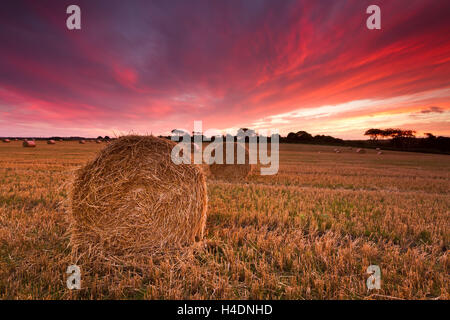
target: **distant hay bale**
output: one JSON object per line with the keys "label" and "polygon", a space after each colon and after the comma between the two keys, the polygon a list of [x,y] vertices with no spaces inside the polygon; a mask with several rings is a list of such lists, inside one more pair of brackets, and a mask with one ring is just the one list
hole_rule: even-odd
{"label": "distant hay bale", "polygon": [[367,152],[363,149],[359,148],[355,151],[358,153],[363,154]]}
{"label": "distant hay bale", "polygon": [[380,151],[381,149],[380,148],[376,148],[376,151]]}
{"label": "distant hay bale", "polygon": [[171,159],[171,150],[175,146],[174,142],[152,136],[124,136],[112,142],[99,152],[96,158],[77,171],[76,177],[72,187],[71,202],[71,237],[72,253],[76,260],[83,256],[93,260],[98,259],[133,266],[143,259],[191,244],[202,239],[206,221],[207,201],[207,192],[205,178],[199,166],[192,164],[174,164]]}
{"label": "distant hay bale", "polygon": [[96,140],[96,143],[99,144],[102,142],[100,140]]}
{"label": "distant hay bale", "polygon": [[79,140],[79,144],[84,144],[87,142],[84,140]]}
{"label": "distant hay bale", "polygon": [[204,164],[204,163],[200,165],[199,166],[203,173],[205,177],[206,178],[210,178],[211,176],[211,172],[209,167],[211,167],[207,164]]}
{"label": "distant hay bale", "polygon": [[34,141],[25,140],[23,143],[23,147],[33,148],[37,146],[36,145]]}
{"label": "distant hay bale", "polygon": [[341,151],[339,150],[334,151],[337,153],[341,153]]}
{"label": "distant hay bale", "polygon": [[381,155],[384,153],[382,151],[377,151],[379,152],[376,154]]}
{"label": "distant hay bale", "polygon": [[47,143],[48,144],[52,145],[57,143],[53,140],[48,140]]}
{"label": "distant hay bale", "polygon": [[59,139],[60,143],[61,142],[65,141],[63,139]]}
{"label": "distant hay bale", "polygon": [[[223,180],[241,180],[247,178],[254,168],[254,164],[249,164],[249,152],[247,148],[241,144],[235,143],[223,143],[223,164],[214,163],[209,166],[209,170],[212,177],[216,179]],[[226,151],[230,144],[233,144],[234,150],[234,164],[226,164]],[[237,152],[238,148],[244,148],[245,154],[245,164],[237,164]]]}
{"label": "distant hay bale", "polygon": [[10,140],[8,139],[3,139],[3,142],[6,143],[10,143]]}

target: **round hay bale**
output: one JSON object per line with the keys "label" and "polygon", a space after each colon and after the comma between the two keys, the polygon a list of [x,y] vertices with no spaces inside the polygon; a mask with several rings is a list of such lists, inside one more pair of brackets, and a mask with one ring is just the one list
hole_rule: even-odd
{"label": "round hay bale", "polygon": [[85,144],[86,143],[85,140],[79,140],[79,144]]}
{"label": "round hay bale", "polygon": [[98,140],[97,141],[96,139],[96,143],[99,144],[102,142]]}
{"label": "round hay bale", "polygon": [[382,155],[384,153],[382,151],[378,151],[377,153],[378,155]]}
{"label": "round hay bale", "polygon": [[381,149],[380,148],[376,148],[376,151],[380,151]]}
{"label": "round hay bale", "polygon": [[358,153],[363,154],[367,152],[363,149],[359,148],[355,151]]}
{"label": "round hay bale", "polygon": [[52,145],[57,143],[53,140],[49,140],[48,139],[47,144]]}
{"label": "round hay bale", "polygon": [[[249,164],[249,152],[247,148],[241,144],[235,143],[224,143],[223,146],[223,164],[212,163],[209,167],[209,171],[212,177],[216,179],[225,180],[241,180],[247,178],[254,168],[255,165]],[[234,150],[234,164],[226,164],[226,149],[232,144],[233,144]],[[238,148],[245,148],[245,164],[237,164],[237,152]]]}
{"label": "round hay bale", "polygon": [[8,139],[3,139],[3,142],[6,143],[10,143],[10,140]]}
{"label": "round hay bale", "polygon": [[36,147],[36,145],[34,141],[30,141],[26,140],[23,143],[23,147],[27,147],[32,148]]}
{"label": "round hay bale", "polygon": [[131,265],[156,254],[161,254],[202,239],[206,221],[207,201],[207,192],[205,178],[199,166],[192,164],[174,164],[171,159],[171,150],[175,146],[174,142],[152,136],[124,136],[112,142],[99,152],[96,158],[78,170],[72,189],[71,202],[71,238],[72,252],[75,257],[88,256],[94,259],[99,258]]}

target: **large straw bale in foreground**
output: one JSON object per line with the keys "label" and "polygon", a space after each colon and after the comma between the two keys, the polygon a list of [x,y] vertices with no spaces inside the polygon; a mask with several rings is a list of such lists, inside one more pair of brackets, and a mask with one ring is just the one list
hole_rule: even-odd
{"label": "large straw bale in foreground", "polygon": [[[254,169],[254,165],[249,164],[249,152],[247,148],[243,144],[233,143],[228,142],[223,144],[223,164],[212,163],[209,167],[209,171],[211,176],[216,179],[225,180],[241,180],[246,178]],[[226,164],[226,151],[229,145],[234,145],[234,164]],[[245,150],[245,164],[237,164],[237,150],[244,148]]]}
{"label": "large straw bale in foreground", "polygon": [[78,170],[72,191],[72,232],[71,243],[77,259],[84,255],[96,258],[104,258],[109,261],[130,262],[164,252],[170,249],[190,244],[202,238],[206,220],[207,200],[207,193],[204,175],[197,165],[175,165],[171,160],[170,154],[175,142],[151,136],[125,136],[114,141],[98,153],[97,158]]}

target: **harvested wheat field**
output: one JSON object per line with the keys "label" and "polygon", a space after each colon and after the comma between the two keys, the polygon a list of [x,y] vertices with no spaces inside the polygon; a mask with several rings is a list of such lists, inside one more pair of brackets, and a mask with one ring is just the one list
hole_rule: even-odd
{"label": "harvested wheat field", "polygon": [[[70,182],[77,170],[94,158],[102,148],[113,148],[114,144],[81,144],[67,141],[58,144],[58,148],[37,140],[37,149],[23,148],[21,142],[13,141],[0,147],[0,299],[112,299],[117,298],[140,299],[267,299],[449,299],[450,191],[450,162],[448,156],[428,154],[389,152],[380,157],[375,150],[368,150],[363,156],[353,151],[334,152],[332,147],[291,144],[280,146],[280,170],[277,176],[260,176],[254,172],[244,181],[207,180],[208,216],[203,241],[185,247],[175,256],[148,258],[146,271],[112,263],[106,268],[82,270],[82,289],[70,291],[66,288],[66,267],[72,264],[70,238]],[[379,265],[381,270],[381,289],[368,291],[366,285],[368,265]]]}

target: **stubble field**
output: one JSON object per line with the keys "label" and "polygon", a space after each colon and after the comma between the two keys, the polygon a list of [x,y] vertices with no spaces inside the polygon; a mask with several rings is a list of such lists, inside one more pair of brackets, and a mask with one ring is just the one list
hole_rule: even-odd
{"label": "stubble field", "polygon": [[[233,182],[208,180],[209,206],[205,240],[177,256],[149,261],[146,272],[118,268],[97,273],[82,273],[82,290],[74,292],[66,288],[66,268],[71,265],[67,213],[67,200],[72,172],[96,154],[105,144],[66,142],[48,145],[38,140],[36,149],[23,148],[20,142],[0,143],[0,299],[307,299],[450,299],[449,255],[450,237],[450,156],[413,153],[387,152],[381,156],[371,149],[364,155],[342,147],[339,154],[333,152],[334,146],[280,145],[280,170],[276,176],[252,175],[247,181]],[[368,290],[366,284],[368,265],[378,265],[381,270],[381,290]]]}

